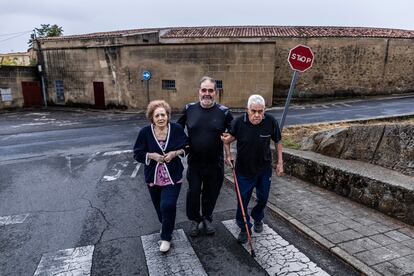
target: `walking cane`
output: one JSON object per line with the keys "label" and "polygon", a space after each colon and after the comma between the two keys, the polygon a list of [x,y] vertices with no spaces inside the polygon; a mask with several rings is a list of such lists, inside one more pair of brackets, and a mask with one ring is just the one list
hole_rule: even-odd
{"label": "walking cane", "polygon": [[235,183],[235,187],[237,194],[238,199],[241,209],[244,223],[248,238],[248,242],[250,246],[250,253],[253,258],[255,258],[255,253],[253,248],[252,241],[245,213],[243,202],[241,196],[237,179],[234,166],[234,160],[232,160],[231,163],[232,171]]}

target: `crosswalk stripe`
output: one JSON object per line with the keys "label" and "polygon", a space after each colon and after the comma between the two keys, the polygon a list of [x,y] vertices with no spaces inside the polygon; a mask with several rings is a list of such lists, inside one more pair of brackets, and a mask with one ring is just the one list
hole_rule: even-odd
{"label": "crosswalk stripe", "polygon": [[33,276],[48,275],[84,275],[82,276],[90,275],[91,271],[92,261],[92,257],[94,248],[93,244],[88,246],[60,250],[56,252],[43,254],[38,266]]}
{"label": "crosswalk stripe", "polygon": [[25,220],[29,215],[30,214],[21,214],[17,215],[5,216],[0,217],[0,226],[4,226],[6,225],[23,223]]}
{"label": "crosswalk stripe", "polygon": [[159,233],[152,234],[144,236],[141,236],[142,243],[146,259],[149,275],[207,275],[195,252],[182,229],[178,229],[173,232],[172,243],[172,247],[168,253],[160,253],[159,248],[158,241],[160,237]]}
{"label": "crosswalk stripe", "polygon": [[[265,224],[263,224],[263,233],[257,233],[253,232],[252,239],[254,250],[256,255],[255,259],[269,275],[308,275],[329,276],[329,274],[324,271],[314,263],[305,255],[299,251],[296,247],[290,244],[279,235],[275,231]],[[234,220],[228,220],[222,222],[225,226],[232,234],[236,239],[240,230],[240,229]],[[243,245],[248,252],[251,249],[246,244]]]}

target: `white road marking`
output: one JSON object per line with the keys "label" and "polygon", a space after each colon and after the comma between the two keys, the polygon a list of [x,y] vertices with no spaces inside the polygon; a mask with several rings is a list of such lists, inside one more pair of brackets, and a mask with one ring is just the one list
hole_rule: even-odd
{"label": "white road marking", "polygon": [[44,125],[48,123],[40,122],[38,123],[27,123],[18,125],[10,126],[13,128],[17,128],[25,126],[33,126]]}
{"label": "white road marking", "polygon": [[[253,246],[256,255],[255,260],[266,270],[269,275],[307,275],[330,276],[314,263],[305,255],[299,251],[296,247],[290,244],[279,235],[272,229],[265,224],[264,225],[262,234],[253,232],[252,238]],[[240,229],[235,222],[235,220],[228,220],[222,222],[235,238],[238,236]],[[250,249],[247,243],[242,246],[250,252]]]}
{"label": "white road marking", "polygon": [[131,178],[135,178],[140,168],[141,164],[142,163],[138,163],[136,166],[136,167],[131,175]]}
{"label": "white road marking", "polygon": [[178,229],[173,232],[172,247],[168,253],[160,253],[159,248],[158,241],[160,237],[159,233],[143,236],[141,238],[146,259],[149,275],[207,275],[200,261],[182,229]]}
{"label": "white road marking", "polygon": [[43,113],[39,113],[33,112],[35,113],[30,113],[23,115],[26,116],[46,116],[51,114],[48,112]]}
{"label": "white road marking", "polygon": [[68,167],[71,174],[72,172],[71,161],[71,157],[70,156],[66,156],[66,159],[68,163]]}
{"label": "white road marking", "polygon": [[56,252],[43,254],[39,264],[33,276],[46,275],[90,275],[91,271],[92,261],[92,257],[94,249],[93,244],[88,246],[80,247],[68,249],[60,250]]}
{"label": "white road marking", "polygon": [[103,153],[103,156],[110,156],[117,155],[125,153],[132,153],[132,150],[124,150],[122,151],[112,151]]}
{"label": "white road marking", "polygon": [[[122,161],[124,162],[119,162],[115,163],[111,170],[117,172],[113,175],[107,175],[103,176],[103,180],[106,181],[113,181],[119,178],[122,174],[124,170],[123,168],[125,168],[128,166],[129,162],[130,161]],[[122,168],[119,168],[120,167]]]}
{"label": "white road marking", "polygon": [[119,170],[116,175],[112,176],[104,176],[103,179],[105,181],[113,181],[117,179],[122,175],[123,171],[124,170]]}
{"label": "white road marking", "polygon": [[77,170],[86,164],[88,164],[92,161],[96,161],[95,160],[94,158],[101,152],[95,152],[97,153],[92,153],[90,157],[85,161],[78,165],[79,166],[74,167],[74,170]]}
{"label": "white road marking", "polygon": [[29,215],[30,214],[22,214],[18,215],[4,216],[0,217],[0,226],[3,226],[12,224],[16,224],[23,223],[25,220]]}
{"label": "white road marking", "polygon": [[75,125],[79,124],[79,122],[60,122],[56,125],[60,126],[64,126]]}
{"label": "white road marking", "polygon": [[44,115],[42,118],[34,119],[34,121],[56,121],[56,119],[48,118],[47,119]]}
{"label": "white road marking", "polygon": [[89,157],[86,161],[86,163],[90,163],[93,159],[94,161],[94,158],[97,158],[95,157],[101,153],[99,152],[95,152],[97,153],[94,153],[90,156],[92,157]]}

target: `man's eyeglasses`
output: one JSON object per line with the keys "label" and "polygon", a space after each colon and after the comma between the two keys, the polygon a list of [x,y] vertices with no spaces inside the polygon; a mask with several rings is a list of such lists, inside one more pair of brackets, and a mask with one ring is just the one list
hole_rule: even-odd
{"label": "man's eyeglasses", "polygon": [[204,93],[207,92],[212,93],[216,90],[209,88],[211,89],[204,88],[199,89],[202,90],[200,91]]}
{"label": "man's eyeglasses", "polygon": [[249,111],[253,114],[258,113],[260,115],[264,113],[264,109],[257,110],[253,109],[249,109]]}

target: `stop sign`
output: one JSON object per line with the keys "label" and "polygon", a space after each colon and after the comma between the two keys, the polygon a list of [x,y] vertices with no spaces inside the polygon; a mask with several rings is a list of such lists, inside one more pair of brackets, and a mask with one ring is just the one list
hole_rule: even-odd
{"label": "stop sign", "polygon": [[297,45],[297,46],[291,49],[289,53],[288,60],[289,63],[292,69],[300,72],[304,72],[312,66],[314,57],[313,53],[309,47],[302,45]]}

